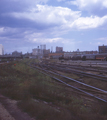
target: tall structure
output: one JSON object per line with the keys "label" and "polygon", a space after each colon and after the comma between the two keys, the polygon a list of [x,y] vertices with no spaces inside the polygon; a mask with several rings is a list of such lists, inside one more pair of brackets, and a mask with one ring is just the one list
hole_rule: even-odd
{"label": "tall structure", "polygon": [[104,46],[98,46],[99,53],[107,53],[107,44],[106,46],[102,45]]}
{"label": "tall structure", "polygon": [[43,50],[43,57],[48,57],[50,53],[50,49],[46,49],[48,50]]}
{"label": "tall structure", "polygon": [[56,49],[56,53],[64,52],[63,51],[63,47],[58,47],[57,45]]}
{"label": "tall structure", "polygon": [[45,45],[40,45],[40,49],[42,50],[46,50],[46,45],[44,44]]}
{"label": "tall structure", "polygon": [[36,48],[32,49],[32,55],[38,58],[43,58],[43,57],[47,58],[49,56],[50,50],[51,49],[46,49],[46,45],[40,45],[40,49],[39,46]]}
{"label": "tall structure", "polygon": [[0,44],[0,55],[4,55],[4,46],[3,48],[2,44]]}
{"label": "tall structure", "polygon": [[42,58],[43,56],[43,51],[46,47],[46,45],[44,46],[45,45],[40,45],[40,49],[39,46],[36,48],[32,49],[32,55],[38,58]]}
{"label": "tall structure", "polygon": [[41,55],[41,49],[37,48],[33,49],[32,50],[32,55],[37,56]]}
{"label": "tall structure", "polygon": [[51,48],[51,54],[53,51],[53,45]]}

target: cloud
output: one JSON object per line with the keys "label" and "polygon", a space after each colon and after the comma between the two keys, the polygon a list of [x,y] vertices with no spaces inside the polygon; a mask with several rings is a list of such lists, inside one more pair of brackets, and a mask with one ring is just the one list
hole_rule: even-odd
{"label": "cloud", "polygon": [[[26,9],[28,10],[20,11],[14,11],[3,13],[2,14],[0,17],[1,18],[0,22],[1,26],[17,28],[27,28],[25,29],[31,28],[37,30],[48,30],[52,28],[54,30],[61,32],[61,31],[63,32],[68,31],[72,29],[85,29],[96,28],[102,26],[106,24],[107,17],[106,15],[102,17],[94,16],[95,15],[88,17],[82,17],[81,11],[74,11],[69,8],[65,7],[60,7],[50,6],[45,4],[45,5],[40,4],[36,4],[38,2],[47,2],[47,0],[38,0],[33,7]],[[83,0],[77,0],[75,1],[71,1],[78,5],[80,2],[80,7],[85,8],[83,7],[87,7],[87,5],[91,5],[91,3],[97,3],[97,0],[95,2],[95,0],[88,2],[87,2]],[[28,3],[25,4],[28,4],[29,2],[28,0],[24,0]],[[35,2],[35,0],[30,1],[33,3]],[[20,1],[21,3],[21,0],[17,0],[15,1]],[[52,30],[51,32],[53,33]],[[14,0],[10,0],[12,1]]]}
{"label": "cloud", "polygon": [[4,27],[0,28],[0,40],[1,38],[4,42],[5,39],[5,42],[10,44],[10,43],[14,44],[15,42],[17,45],[17,42],[19,46],[19,44],[23,44],[23,42],[31,43],[35,43],[42,44],[40,43],[44,44],[42,43],[47,44],[45,43],[52,44],[56,43],[65,44],[75,44],[75,40],[73,39],[64,39],[64,38],[53,35],[52,35],[51,31],[49,34],[49,31],[42,31],[44,32],[40,31],[35,31],[35,29],[28,30],[24,29],[8,28],[2,28]]}
{"label": "cloud", "polygon": [[8,14],[4,14],[5,16],[8,15],[12,17],[16,18],[20,20],[20,19],[24,19],[29,20],[36,23],[44,25],[56,25],[58,26],[63,24],[67,24],[69,21],[72,22],[77,18],[79,17],[81,13],[79,12],[81,11],[72,11],[71,9],[62,7],[55,7],[46,5],[42,5],[38,4],[37,6],[36,4],[36,8],[29,9],[29,11],[21,12],[13,12]]}
{"label": "cloud", "polygon": [[24,33],[25,29],[12,28],[8,27],[0,27],[0,35],[3,39],[4,37],[10,39],[8,40],[18,39],[24,37]]}
{"label": "cloud", "polygon": [[92,40],[94,41],[89,43],[92,45],[98,46],[107,45],[107,37],[100,37]]}
{"label": "cloud", "polygon": [[73,27],[79,29],[91,29],[89,28],[93,29],[91,28],[97,28],[101,26],[105,26],[103,25],[107,24],[106,20],[107,22],[107,15],[103,17],[101,17],[101,18],[97,16],[85,17],[81,17],[74,21],[71,25],[71,27]]}
{"label": "cloud", "polygon": [[102,16],[106,14],[105,10],[107,10],[107,0],[76,0],[72,1],[67,1],[68,4],[75,5],[81,10],[83,11],[87,11],[91,13],[92,14]]}
{"label": "cloud", "polygon": [[57,0],[58,2],[65,1],[67,0]]}
{"label": "cloud", "polygon": [[[29,42],[41,44],[42,43],[43,44],[47,44],[47,43],[51,45],[57,44],[58,45],[62,45],[67,47],[67,46],[71,47],[71,49],[74,48],[75,45],[80,44],[83,42],[81,41],[77,41],[74,39],[66,39],[68,38],[65,39],[61,37],[56,37],[50,38],[52,37],[48,38],[50,37],[47,38],[39,37],[34,37],[30,38],[30,41]],[[68,49],[69,48],[67,48],[67,49]]]}
{"label": "cloud", "polygon": [[[91,29],[98,28],[105,26],[107,23],[107,15],[106,15],[102,17],[95,15],[84,17],[82,16],[82,12],[77,10],[78,11],[74,11],[69,8],[65,7],[57,6],[59,7],[51,6],[50,6],[46,4],[41,4],[47,2],[47,0],[46,1],[38,0],[38,2],[34,0],[30,1],[33,2],[30,4],[29,1],[30,0],[26,0],[26,3],[22,2],[17,0],[16,1],[11,0],[10,3],[7,0],[8,4],[12,4],[12,8],[10,7],[9,11],[2,8],[5,11],[1,11],[0,16],[0,40],[4,41],[3,40],[11,42],[11,41],[15,44],[21,44],[22,41],[27,43],[37,43],[39,44],[44,43],[55,44],[60,43],[65,45],[69,44],[69,47],[71,44],[75,45],[77,41],[78,45],[79,43],[80,45],[81,41],[72,40],[72,38],[70,39],[64,39],[62,36],[68,32],[68,31],[77,30]],[[17,2],[21,4],[22,5],[20,11],[16,4]],[[25,7],[28,6],[28,2],[32,7]],[[75,1],[74,4],[76,4]]]}
{"label": "cloud", "polygon": [[[47,38],[50,36],[54,38],[54,37],[57,38],[62,35],[67,33],[68,31],[73,30],[91,29],[95,28],[102,27],[107,24],[107,16],[99,17],[98,16],[82,17],[80,11],[73,11],[70,9],[66,7],[56,7],[45,5],[43,5],[37,4],[36,7],[30,8],[29,10],[22,12],[14,12],[4,13],[1,18],[2,18],[0,22],[1,23],[1,27],[0,31],[5,30],[5,32],[1,32],[0,35],[3,36],[3,35],[8,36],[13,39],[14,38],[16,37],[16,39],[19,38],[18,36],[27,40],[31,41],[29,38],[33,39],[35,36],[35,41],[40,38]],[[48,41],[46,39],[44,40]]]}
{"label": "cloud", "polygon": [[102,41],[106,41],[107,43],[107,37],[103,37],[99,38],[95,39],[95,40]]}
{"label": "cloud", "polygon": [[49,43],[53,43],[62,42],[62,38],[35,38],[31,39],[31,42],[42,43],[46,43],[44,44]]}
{"label": "cloud", "polygon": [[0,13],[13,12],[11,11],[18,12],[22,12],[26,10],[26,11],[31,8],[36,6],[36,4],[45,4],[49,1],[47,0],[0,0]]}

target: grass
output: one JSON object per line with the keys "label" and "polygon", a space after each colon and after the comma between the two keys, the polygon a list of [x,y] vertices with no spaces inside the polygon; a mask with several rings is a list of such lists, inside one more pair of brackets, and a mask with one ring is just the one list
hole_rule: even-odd
{"label": "grass", "polygon": [[24,60],[10,63],[6,65],[0,65],[0,92],[6,96],[7,96],[12,99],[19,101],[18,104],[19,108],[26,112],[37,120],[72,120],[70,119],[76,120],[80,119],[81,120],[90,120],[94,118],[94,120],[98,119],[96,118],[101,118],[101,120],[106,120],[107,118],[107,106],[104,104],[96,102],[92,102],[88,100],[84,99],[72,92],[67,88],[55,81],[49,77],[40,73],[39,71],[31,69],[30,67],[23,63],[28,62],[28,64],[29,64],[33,62],[38,62],[38,60],[32,59],[28,60],[26,59]]}
{"label": "grass", "polygon": [[39,102],[37,102],[33,100],[28,100],[30,101],[25,101],[24,104],[21,102],[19,102],[18,106],[22,108],[23,108],[23,110],[27,112],[32,116],[36,116],[34,117],[38,120],[63,120],[67,119],[68,120],[72,119],[72,117],[70,113],[70,111],[69,113],[66,109],[60,110],[62,109],[57,109],[56,107],[50,106],[50,105]]}
{"label": "grass", "polygon": [[84,83],[91,85],[104,90],[107,90],[107,82],[105,81],[98,80],[88,77],[86,77],[83,79]]}

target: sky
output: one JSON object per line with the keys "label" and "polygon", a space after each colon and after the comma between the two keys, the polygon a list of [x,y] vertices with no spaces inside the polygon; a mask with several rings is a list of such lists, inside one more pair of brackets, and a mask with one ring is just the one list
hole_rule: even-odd
{"label": "sky", "polygon": [[107,45],[107,0],[0,0],[0,42],[4,47],[4,52],[7,53],[11,53],[16,50],[20,52],[22,51],[24,53],[28,52],[32,52],[32,49],[36,48],[42,44],[46,44],[46,48],[51,50],[52,46],[53,48],[53,53],[55,50],[56,46],[63,47],[64,52],[65,51],[75,51],[78,49],[81,51],[85,51],[98,50],[98,46],[101,45]]}

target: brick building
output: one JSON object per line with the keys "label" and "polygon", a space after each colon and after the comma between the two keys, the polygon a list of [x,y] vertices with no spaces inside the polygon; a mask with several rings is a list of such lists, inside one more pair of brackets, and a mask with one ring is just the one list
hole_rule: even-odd
{"label": "brick building", "polygon": [[57,45],[56,49],[56,53],[64,52],[63,51],[63,47],[58,47]]}
{"label": "brick building", "polygon": [[49,54],[49,58],[58,59],[60,57],[64,56],[64,55],[63,51],[62,53],[51,53]]}
{"label": "brick building", "polygon": [[104,46],[98,46],[99,53],[107,53],[107,44],[106,46],[102,45]]}

